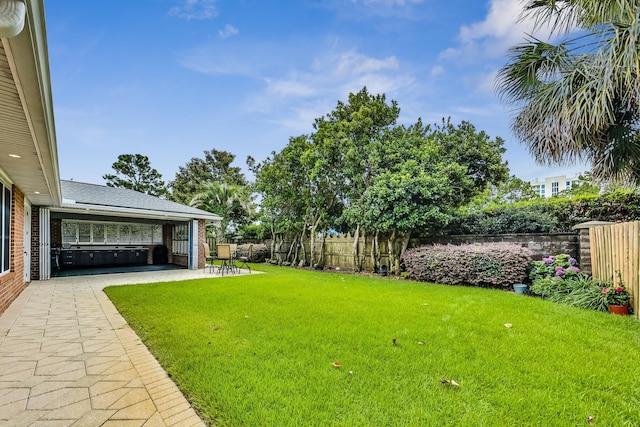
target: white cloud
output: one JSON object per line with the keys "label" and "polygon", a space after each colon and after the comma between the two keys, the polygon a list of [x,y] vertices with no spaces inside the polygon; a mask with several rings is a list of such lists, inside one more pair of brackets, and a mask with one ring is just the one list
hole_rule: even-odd
{"label": "white cloud", "polygon": [[183,0],[181,5],[173,7],[169,11],[169,15],[189,20],[194,19],[207,19],[215,17],[218,15],[218,11],[216,7],[216,0]]}
{"label": "white cloud", "polygon": [[435,66],[433,66],[430,72],[430,76],[432,77],[436,77],[443,74],[445,72],[445,68],[443,66],[437,65]]}
{"label": "white cloud", "polygon": [[218,32],[220,38],[228,38],[239,34],[239,29],[229,24],[227,24],[223,29]]}
{"label": "white cloud", "polygon": [[411,73],[402,69],[400,62],[395,57],[379,58],[369,56],[352,50],[319,55],[306,68],[294,65],[295,69],[282,77],[274,77],[262,78],[266,83],[265,91],[261,94],[257,94],[244,102],[246,111],[263,115],[271,122],[276,123],[296,133],[308,132],[314,119],[322,116],[334,108],[337,99],[345,100],[349,93],[354,93],[366,86],[370,93],[385,93],[391,100],[400,92],[411,92],[411,88],[415,83],[415,79]]}
{"label": "white cloud", "polygon": [[318,92],[316,89],[300,80],[306,80],[296,77],[292,77],[291,79],[283,80],[266,79],[268,92],[273,95],[284,96],[305,97],[314,95]]}
{"label": "white cloud", "polygon": [[440,58],[458,58],[466,60],[476,60],[481,57],[486,58],[502,57],[508,48],[523,42],[526,36],[535,34],[537,38],[546,39],[550,38],[550,29],[546,27],[536,27],[534,20],[530,18],[520,20],[523,9],[522,0],[489,0],[488,12],[484,20],[465,25],[460,28],[458,36],[459,44],[456,48],[449,48],[441,53]]}
{"label": "white cloud", "polygon": [[366,73],[371,73],[385,70],[397,70],[399,66],[398,60],[395,56],[379,59],[365,56],[354,51],[349,51],[343,53],[338,56],[336,63],[333,68],[333,73],[338,76],[345,75],[356,75]]}

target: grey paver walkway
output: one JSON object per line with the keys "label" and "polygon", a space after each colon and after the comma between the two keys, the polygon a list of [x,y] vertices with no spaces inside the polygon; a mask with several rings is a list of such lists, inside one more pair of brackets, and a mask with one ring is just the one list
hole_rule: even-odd
{"label": "grey paver walkway", "polygon": [[149,273],[131,273],[63,278],[32,282],[0,318],[0,426],[205,426],[173,382],[118,312],[102,290],[105,286],[191,279],[199,277],[217,277],[202,270],[178,270]]}

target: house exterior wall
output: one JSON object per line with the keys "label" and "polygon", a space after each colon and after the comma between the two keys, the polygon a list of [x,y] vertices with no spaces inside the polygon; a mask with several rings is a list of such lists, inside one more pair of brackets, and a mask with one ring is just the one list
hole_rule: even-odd
{"label": "house exterior wall", "polygon": [[24,282],[24,256],[23,252],[24,244],[24,196],[21,190],[13,185],[12,192],[11,216],[10,271],[0,277],[0,313],[1,315],[19,295],[28,284]]}

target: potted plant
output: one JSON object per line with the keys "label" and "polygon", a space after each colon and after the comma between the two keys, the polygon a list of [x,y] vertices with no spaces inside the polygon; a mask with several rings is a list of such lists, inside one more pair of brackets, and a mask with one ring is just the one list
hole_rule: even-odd
{"label": "potted plant", "polygon": [[610,313],[621,315],[628,315],[628,305],[630,300],[630,296],[621,278],[620,272],[619,274],[619,282],[617,286],[605,287],[602,288],[602,293],[608,304]]}

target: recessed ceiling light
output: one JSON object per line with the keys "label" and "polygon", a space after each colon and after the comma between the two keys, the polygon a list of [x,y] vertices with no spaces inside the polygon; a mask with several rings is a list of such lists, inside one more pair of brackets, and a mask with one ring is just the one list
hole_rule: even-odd
{"label": "recessed ceiling light", "polygon": [[15,158],[21,158],[21,156],[16,154],[9,154],[10,157]]}
{"label": "recessed ceiling light", "polygon": [[40,194],[40,192],[38,191],[34,191],[34,194]]}

